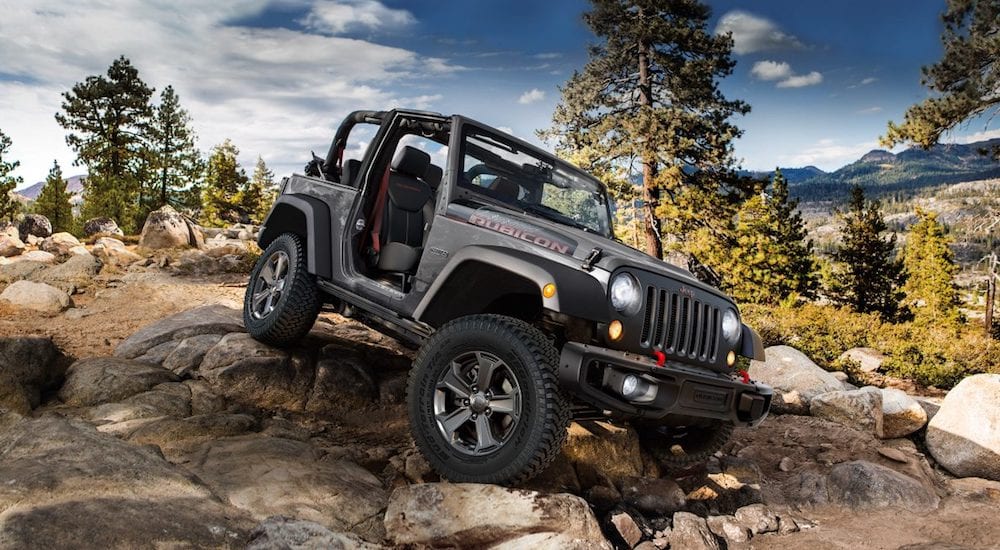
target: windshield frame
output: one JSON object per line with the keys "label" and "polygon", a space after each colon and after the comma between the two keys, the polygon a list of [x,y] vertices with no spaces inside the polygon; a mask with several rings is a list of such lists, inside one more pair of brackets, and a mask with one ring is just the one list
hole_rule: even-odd
{"label": "windshield frame", "polygon": [[[454,172],[454,177],[449,178],[451,191],[449,201],[465,199],[497,206],[515,211],[559,225],[576,228],[609,239],[614,239],[614,220],[611,205],[612,200],[604,183],[583,170],[530,143],[491,127],[462,117],[462,123],[459,127],[459,131],[454,133],[452,143],[458,147],[450,147],[450,152],[453,156],[449,163]],[[465,174],[464,164],[467,152],[468,140],[470,135],[512,148],[517,152],[531,156],[550,165],[554,168],[593,185],[593,192],[604,196],[603,215],[606,221],[606,232],[576,221],[562,213],[561,219],[555,216],[547,216],[540,212],[540,208],[545,208],[545,204],[526,203],[520,200],[509,202],[461,183],[461,176]]]}

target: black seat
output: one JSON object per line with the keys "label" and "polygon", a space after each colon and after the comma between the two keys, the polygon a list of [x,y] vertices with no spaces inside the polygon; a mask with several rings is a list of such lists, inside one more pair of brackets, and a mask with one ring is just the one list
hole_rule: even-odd
{"label": "black seat", "polygon": [[408,273],[414,272],[421,254],[425,232],[425,206],[433,195],[430,187],[423,179],[430,163],[430,156],[425,152],[410,146],[405,146],[397,152],[392,161],[379,237],[381,244],[377,265],[378,269],[389,272]]}
{"label": "black seat", "polygon": [[361,167],[361,161],[356,159],[348,159],[344,164],[340,183],[350,186],[355,186],[355,180],[356,180]]}

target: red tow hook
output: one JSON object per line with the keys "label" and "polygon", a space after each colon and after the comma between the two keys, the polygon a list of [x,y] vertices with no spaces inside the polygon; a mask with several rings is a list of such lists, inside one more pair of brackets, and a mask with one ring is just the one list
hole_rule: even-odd
{"label": "red tow hook", "polygon": [[740,376],[744,384],[749,384],[750,382],[750,377],[749,373],[745,370],[738,370],[737,372]]}
{"label": "red tow hook", "polygon": [[653,355],[656,361],[656,366],[660,367],[664,366],[666,360],[666,356],[662,351],[658,350],[654,350]]}

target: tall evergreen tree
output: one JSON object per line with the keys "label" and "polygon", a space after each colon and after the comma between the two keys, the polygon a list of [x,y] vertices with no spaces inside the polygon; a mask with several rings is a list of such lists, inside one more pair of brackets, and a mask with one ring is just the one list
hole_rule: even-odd
{"label": "tall evergreen tree", "polygon": [[180,195],[181,190],[197,183],[204,171],[204,164],[200,153],[195,146],[196,136],[191,124],[191,118],[188,113],[180,104],[179,99],[172,86],[167,85],[162,92],[149,129],[149,144],[154,178],[155,192],[151,198],[151,207],[155,208],[170,203],[181,204]]}
{"label": "tall evergreen tree", "polygon": [[241,209],[251,223],[260,224],[268,212],[275,197],[275,188],[274,173],[266,165],[262,157],[258,157],[253,175],[240,195],[239,200]]}
{"label": "tall evergreen tree", "polygon": [[143,195],[143,173],[148,167],[147,139],[152,109],[149,99],[154,91],[143,82],[129,60],[122,56],[113,62],[105,75],[89,76],[63,95],[62,112],[56,114],[56,121],[70,132],[66,138],[67,143],[78,155],[77,164],[87,165],[88,173],[84,196],[84,217],[108,216],[114,219],[127,230],[136,228],[143,221],[139,219]]}
{"label": "tall evergreen tree", "polygon": [[913,312],[916,322],[938,325],[956,323],[960,317],[958,306],[959,300],[957,290],[953,279],[958,270],[953,253],[949,247],[950,241],[945,234],[945,228],[937,219],[936,213],[918,208],[916,212],[919,221],[911,227],[904,250],[903,265],[907,274],[907,279],[904,288],[907,303]]}
{"label": "tall evergreen tree", "polygon": [[[942,17],[944,31],[941,38],[945,55],[936,63],[923,68],[922,84],[930,89],[934,94],[906,110],[902,124],[889,123],[887,133],[881,140],[887,146],[908,142],[927,148],[937,143],[944,132],[967,120],[990,111],[995,115],[1000,102],[1000,43],[997,36],[1000,31],[1000,3],[992,0],[947,0],[947,7]],[[993,150],[995,156],[1000,150]]]}
{"label": "tall evergreen tree", "polygon": [[67,189],[67,184],[63,177],[63,173],[57,161],[54,161],[53,166],[50,170],[34,206],[35,211],[49,219],[53,232],[67,232],[72,229],[74,219],[70,200],[73,195]]}
{"label": "tall evergreen tree", "polygon": [[732,140],[741,134],[729,118],[750,111],[747,103],[726,99],[719,90],[717,80],[730,74],[735,64],[730,55],[733,42],[729,35],[714,36],[707,27],[711,9],[696,0],[592,0],[592,10],[584,15],[584,20],[601,41],[590,49],[590,59],[582,71],[576,72],[562,88],[562,99],[553,116],[553,127],[539,135],[554,139],[560,152],[585,149],[603,169],[640,159],[642,168],[644,240],[647,253],[662,258],[664,232],[685,237],[701,227],[712,238],[729,229],[726,213],[732,213],[742,193],[732,187]]}
{"label": "tall evergreen tree", "polygon": [[847,211],[839,215],[844,226],[842,232],[843,242],[834,254],[834,259],[842,264],[840,272],[836,275],[841,293],[833,298],[859,312],[878,312],[888,319],[896,316],[902,296],[899,288],[903,278],[901,262],[893,257],[896,241],[896,234],[883,238],[887,228],[882,215],[879,201],[866,201],[863,189],[859,186],[853,186]]}
{"label": "tall evergreen tree", "polygon": [[202,196],[203,209],[202,216],[206,224],[218,226],[241,221],[243,212],[240,202],[241,191],[248,185],[248,179],[243,169],[238,162],[239,149],[227,138],[223,143],[215,146],[206,166]]}
{"label": "tall evergreen tree", "polygon": [[17,160],[12,161],[8,159],[9,150],[12,144],[12,139],[0,130],[0,219],[12,223],[16,214],[21,210],[21,206],[13,196],[14,189],[23,182],[22,177],[10,175],[21,163]]}
{"label": "tall evergreen tree", "polygon": [[787,181],[777,169],[769,186],[762,182],[753,196],[746,200],[737,213],[732,247],[709,250],[703,256],[703,261],[721,276],[721,286],[739,301],[774,304],[791,296],[812,297],[818,284],[815,261],[812,255],[812,242],[808,240],[803,220],[797,210],[797,201],[789,199]]}

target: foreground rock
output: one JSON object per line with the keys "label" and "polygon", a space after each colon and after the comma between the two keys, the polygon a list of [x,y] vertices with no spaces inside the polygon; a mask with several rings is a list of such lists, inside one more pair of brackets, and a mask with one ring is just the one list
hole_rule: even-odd
{"label": "foreground rock", "polygon": [[492,485],[431,483],[401,487],[395,490],[389,500],[385,515],[386,534],[395,544],[439,547],[498,548],[543,548],[610,549],[590,508],[581,498],[566,494],[546,494],[508,489]]}
{"label": "foreground rock", "polygon": [[26,214],[18,226],[19,237],[22,241],[26,241],[31,236],[42,238],[49,237],[52,233],[52,227],[50,222],[45,216],[38,214]]}
{"label": "foreground rock", "polygon": [[82,545],[103,548],[188,547],[243,548],[253,522],[239,511],[225,506],[205,487],[149,449],[132,445],[98,432],[85,423],[54,417],[23,420],[0,432],[0,535],[0,548],[73,548]]}
{"label": "foreground rock", "polygon": [[947,470],[959,477],[979,477],[1000,481],[1000,374],[977,374],[964,379],[948,393],[938,412],[929,423],[926,436],[927,446],[934,458]]}
{"label": "foreground rock", "polygon": [[60,355],[50,338],[0,338],[0,409],[5,409],[25,414],[40,404],[42,392],[57,387],[62,380],[62,370],[57,361]]}
{"label": "foreground rock", "polygon": [[80,242],[76,237],[69,233],[65,232],[58,232],[43,240],[40,246],[41,250],[48,252],[60,257],[69,256],[74,254],[74,249],[81,246]]}
{"label": "foreground rock", "polygon": [[939,500],[933,489],[910,477],[883,466],[864,461],[853,461],[836,465],[830,472],[827,490],[830,502],[856,510],[893,507],[906,509],[916,512],[924,512],[938,508]]}
{"label": "foreground rock", "polygon": [[141,256],[127,249],[124,243],[120,240],[108,237],[99,237],[90,252],[103,262],[103,264],[124,267],[143,259]]}
{"label": "foreground rock", "polygon": [[904,437],[913,433],[924,427],[928,420],[928,416],[921,404],[901,390],[888,388],[881,389],[882,397],[883,437],[887,439]]}
{"label": "foreground rock", "polygon": [[17,236],[0,235],[0,257],[9,257],[21,255],[26,248],[24,243]]}
{"label": "foreground rock", "polygon": [[377,550],[386,548],[380,545],[369,544],[353,534],[334,532],[319,524],[311,521],[292,519],[281,516],[272,516],[254,528],[250,535],[250,541],[247,546],[247,550],[308,549],[355,550]]}
{"label": "foreground rock", "polygon": [[849,427],[881,437],[883,432],[882,394],[878,388],[868,387],[850,391],[837,391],[825,393],[816,396],[810,401],[810,415],[839,423]]}
{"label": "foreground rock", "polygon": [[31,279],[38,282],[43,282],[57,287],[69,293],[74,293],[77,289],[89,286],[93,283],[94,278],[100,271],[103,264],[92,255],[88,253],[86,254],[73,255],[62,264],[49,267],[31,274]]}
{"label": "foreground rock", "polygon": [[776,412],[788,412],[798,414],[807,414],[810,401],[819,394],[843,390],[843,384],[830,373],[821,368],[799,351],[789,346],[774,346],[766,349],[766,358],[765,362],[753,361],[749,371],[753,378],[773,387],[778,394],[772,407]]}
{"label": "foreground rock", "polygon": [[350,531],[369,538],[380,539],[382,534],[380,511],[385,508],[388,497],[378,478],[355,464],[344,460],[331,459],[307,443],[281,438],[249,435],[209,441],[195,448],[186,458],[187,467],[228,503],[246,512],[259,521],[278,514],[316,522],[336,531]]}
{"label": "foreground rock", "polygon": [[72,300],[66,292],[47,284],[22,280],[9,285],[0,295],[0,301],[5,301],[15,306],[45,313],[58,313],[73,306]]}
{"label": "foreground rock", "polygon": [[139,243],[140,248],[153,249],[178,248],[193,246],[198,247],[204,243],[204,238],[197,226],[189,221],[169,205],[166,205],[148,215],[142,230]]}
{"label": "foreground rock", "polygon": [[220,304],[212,304],[185,311],[163,319],[141,329],[118,344],[114,353],[117,357],[136,358],[148,353],[152,348],[171,341],[179,342],[189,337],[206,334],[215,334],[219,335],[243,330],[242,315],[240,311]]}
{"label": "foreground rock", "polygon": [[159,384],[166,382],[175,382],[179,379],[172,373],[160,367],[120,358],[108,357],[99,357],[79,360],[72,364],[67,371],[66,380],[59,392],[59,397],[65,404],[75,406],[89,406],[119,401],[148,390]]}

